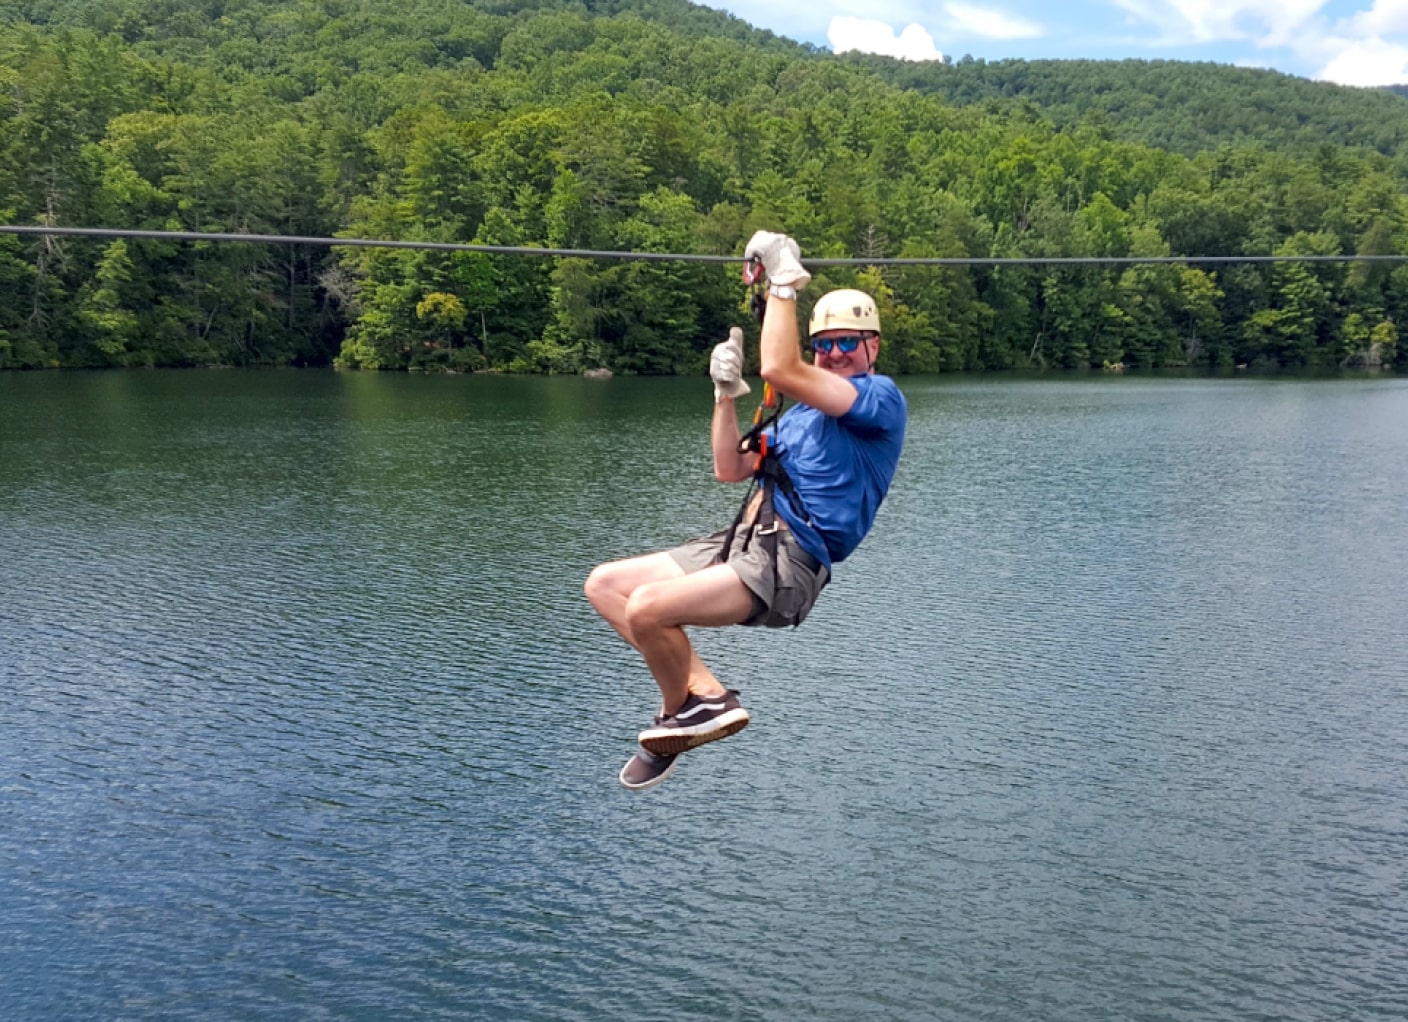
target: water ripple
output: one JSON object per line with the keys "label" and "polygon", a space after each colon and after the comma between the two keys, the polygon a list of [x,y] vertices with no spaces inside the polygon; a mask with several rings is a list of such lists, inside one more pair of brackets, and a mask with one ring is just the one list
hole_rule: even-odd
{"label": "water ripple", "polygon": [[579,586],[596,560],[669,544],[727,519],[737,494],[711,482],[693,381],[418,380],[350,374],[152,374],[0,378],[0,862],[0,1011],[4,1017],[674,1019],[1384,1019],[1408,1016],[1408,894],[1400,867],[1407,842],[1408,648],[1392,614],[1408,567],[1408,389],[1399,383],[905,381],[914,421],[898,484],[867,541],[799,631],[700,633],[699,648],[755,713],[747,733],[684,759],[670,784],[640,797],[613,780],[655,698],[637,658],[590,615]]}

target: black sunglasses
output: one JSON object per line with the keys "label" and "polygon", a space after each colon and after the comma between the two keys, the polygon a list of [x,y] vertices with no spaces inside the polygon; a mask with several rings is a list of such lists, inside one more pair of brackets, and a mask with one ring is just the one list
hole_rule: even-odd
{"label": "black sunglasses", "polygon": [[858,334],[832,338],[816,338],[811,341],[814,352],[829,353],[833,350],[833,346],[844,354],[854,353],[863,341],[869,338],[865,335]]}

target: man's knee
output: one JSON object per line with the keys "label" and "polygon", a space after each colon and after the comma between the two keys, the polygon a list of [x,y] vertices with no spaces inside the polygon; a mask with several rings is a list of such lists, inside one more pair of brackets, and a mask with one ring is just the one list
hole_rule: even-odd
{"label": "man's knee", "polygon": [[599,607],[602,600],[616,592],[612,580],[613,570],[613,563],[600,564],[592,569],[585,581],[583,588],[585,596],[594,607]]}
{"label": "man's knee", "polygon": [[667,620],[665,595],[668,583],[651,582],[636,587],[630,594],[626,602],[625,613],[626,622],[633,632],[638,628],[651,629],[675,623]]}
{"label": "man's knee", "polygon": [[684,575],[683,570],[666,552],[604,563],[591,570],[584,584],[584,592],[590,602],[599,609],[606,605],[614,605],[616,600],[627,600],[640,586],[672,581]]}
{"label": "man's knee", "polygon": [[584,584],[584,592],[592,607],[603,615],[618,613],[620,607],[630,596],[637,582],[623,561],[600,564],[590,572]]}

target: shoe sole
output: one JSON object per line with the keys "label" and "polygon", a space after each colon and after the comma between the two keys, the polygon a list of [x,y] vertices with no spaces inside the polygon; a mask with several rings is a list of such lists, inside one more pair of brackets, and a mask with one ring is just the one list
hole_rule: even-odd
{"label": "shoe sole", "polygon": [[690,728],[674,728],[643,731],[639,737],[639,745],[656,755],[675,755],[698,747],[704,744],[729,737],[744,729],[751,719],[745,709],[740,708],[729,712],[701,727],[709,727],[707,731],[697,731]]}

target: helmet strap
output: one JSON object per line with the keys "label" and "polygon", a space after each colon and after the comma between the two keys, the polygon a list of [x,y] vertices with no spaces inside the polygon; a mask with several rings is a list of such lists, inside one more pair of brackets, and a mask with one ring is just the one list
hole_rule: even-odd
{"label": "helmet strap", "polygon": [[868,346],[870,340],[878,340],[878,336],[873,336],[868,338],[862,343],[866,346],[868,363],[866,372],[868,374],[874,371],[874,360],[871,356]]}

